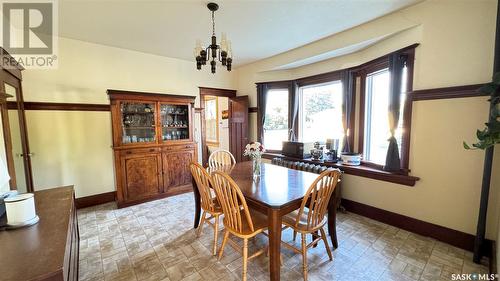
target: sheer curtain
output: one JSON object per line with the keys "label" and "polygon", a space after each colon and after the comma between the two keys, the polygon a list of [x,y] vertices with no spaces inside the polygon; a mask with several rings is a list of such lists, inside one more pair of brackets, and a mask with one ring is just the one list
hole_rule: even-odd
{"label": "sheer curtain", "polygon": [[395,135],[398,125],[400,113],[400,104],[402,81],[403,69],[405,65],[406,57],[397,52],[389,56],[389,70],[391,77],[389,91],[389,99],[388,118],[390,133],[389,143],[384,170],[389,171],[400,171],[401,165],[398,144]]}
{"label": "sheer curtain", "polygon": [[299,87],[297,82],[293,81],[290,86],[289,89],[289,141],[298,141],[298,134],[297,130],[298,126],[299,96]]}

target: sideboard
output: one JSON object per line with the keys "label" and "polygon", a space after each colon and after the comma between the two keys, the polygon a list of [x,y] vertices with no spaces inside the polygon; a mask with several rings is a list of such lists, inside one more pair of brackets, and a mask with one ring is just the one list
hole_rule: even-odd
{"label": "sideboard", "polygon": [[73,186],[68,186],[49,189],[35,192],[35,208],[40,220],[36,225],[13,230],[0,230],[0,280],[28,280],[61,281],[78,280],[79,238],[78,224],[74,200],[74,193]]}

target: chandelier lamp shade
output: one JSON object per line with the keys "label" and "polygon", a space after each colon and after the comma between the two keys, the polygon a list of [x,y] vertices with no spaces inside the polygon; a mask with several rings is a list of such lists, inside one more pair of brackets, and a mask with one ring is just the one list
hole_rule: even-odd
{"label": "chandelier lamp shade", "polygon": [[217,38],[215,34],[215,11],[217,11],[219,7],[217,3],[208,3],[207,8],[211,11],[212,15],[212,31],[211,42],[206,48],[202,47],[201,40],[196,40],[196,45],[194,51],[194,55],[196,59],[196,66],[198,70],[201,70],[202,66],[207,64],[209,61],[211,68],[211,72],[216,74],[216,66],[218,60],[222,65],[222,66],[226,67],[227,71],[231,71],[232,65],[232,55],[231,42],[226,38],[226,34],[222,32],[220,44],[217,44]]}

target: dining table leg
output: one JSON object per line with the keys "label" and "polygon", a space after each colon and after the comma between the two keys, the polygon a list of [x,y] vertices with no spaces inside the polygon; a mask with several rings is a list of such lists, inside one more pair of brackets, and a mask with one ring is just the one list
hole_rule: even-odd
{"label": "dining table leg", "polygon": [[270,280],[275,281],[280,280],[280,270],[281,264],[280,260],[281,248],[281,239],[282,227],[281,216],[279,210],[270,208],[268,211],[268,222],[269,244],[269,261],[270,267],[269,266],[270,275]]}
{"label": "dining table leg", "polygon": [[193,177],[192,181],[193,191],[195,202],[195,209],[194,224],[194,228],[198,228],[200,220],[201,210],[201,204],[199,191],[197,187],[196,181],[195,181]]}
{"label": "dining table leg", "polygon": [[333,246],[334,249],[338,248],[338,244],[336,230],[336,221],[337,205],[334,196],[332,196],[329,203],[328,208],[328,232],[330,236]]}

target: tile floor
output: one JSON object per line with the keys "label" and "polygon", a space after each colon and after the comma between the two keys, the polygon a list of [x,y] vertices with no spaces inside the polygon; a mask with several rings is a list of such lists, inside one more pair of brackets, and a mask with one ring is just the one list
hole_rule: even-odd
{"label": "tile floor", "polygon": [[[79,210],[78,215],[81,239],[80,248],[80,280],[241,280],[242,257],[228,245],[220,263],[211,253],[213,229],[205,225],[202,236],[197,239],[192,228],[193,223],[194,205],[192,192],[182,195],[119,209],[112,203]],[[334,260],[330,263],[322,242],[318,247],[308,251],[309,273],[309,280],[451,280],[452,273],[487,273],[487,267],[477,265],[471,262],[471,253],[426,237],[420,236],[358,215],[339,213],[337,229],[340,247],[334,251]],[[301,256],[282,246],[284,263],[282,270],[282,280],[302,280],[301,267]],[[249,280],[268,280],[268,259],[263,255],[249,262]],[[265,245],[267,238],[263,236],[250,243],[250,252]],[[283,234],[283,241],[291,241],[292,233],[287,229]]]}

